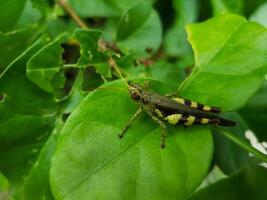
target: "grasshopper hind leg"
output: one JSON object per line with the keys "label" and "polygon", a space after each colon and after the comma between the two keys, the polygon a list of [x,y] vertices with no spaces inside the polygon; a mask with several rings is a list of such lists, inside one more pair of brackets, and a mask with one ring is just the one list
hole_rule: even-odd
{"label": "grasshopper hind leg", "polygon": [[130,127],[134,121],[140,114],[142,110],[140,109],[142,108],[139,108],[136,113],[132,116],[130,120],[118,135],[120,139],[123,138],[126,132]]}
{"label": "grasshopper hind leg", "polygon": [[161,148],[165,148],[165,142],[168,135],[167,130],[167,128],[164,122],[158,118],[153,115],[152,113],[148,112],[148,113],[154,121],[158,123],[161,128],[161,145],[160,143]]}

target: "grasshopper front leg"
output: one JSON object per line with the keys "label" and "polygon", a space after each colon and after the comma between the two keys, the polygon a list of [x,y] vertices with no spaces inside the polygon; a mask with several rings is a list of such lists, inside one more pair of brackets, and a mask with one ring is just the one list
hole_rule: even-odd
{"label": "grasshopper front leg", "polygon": [[130,127],[131,125],[134,121],[140,114],[142,110],[140,107],[135,114],[134,114],[130,120],[119,134],[119,138],[123,138],[126,132]]}

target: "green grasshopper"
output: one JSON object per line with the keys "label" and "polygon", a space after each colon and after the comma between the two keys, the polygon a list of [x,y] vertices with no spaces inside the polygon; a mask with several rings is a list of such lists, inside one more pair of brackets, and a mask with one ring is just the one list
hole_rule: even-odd
{"label": "green grasshopper", "polygon": [[164,148],[165,146],[165,141],[167,137],[167,132],[165,122],[174,125],[183,124],[186,128],[194,124],[209,124],[223,126],[234,126],[236,122],[219,117],[217,113],[221,112],[220,108],[216,107],[207,106],[187,99],[181,98],[170,98],[166,96],[163,96],[153,92],[149,92],[146,86],[132,83],[133,82],[128,82],[128,88],[131,99],[138,103],[140,107],[137,111],[132,117],[128,123],[119,134],[119,138],[123,138],[123,137],[128,129],[141,112],[144,111],[155,121],[159,124],[162,129],[161,140],[161,147]]}

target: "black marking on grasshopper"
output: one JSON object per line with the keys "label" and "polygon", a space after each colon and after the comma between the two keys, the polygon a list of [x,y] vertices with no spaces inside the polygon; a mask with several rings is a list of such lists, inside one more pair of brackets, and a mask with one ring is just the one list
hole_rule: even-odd
{"label": "black marking on grasshopper", "polygon": [[[212,107],[190,101],[191,100],[180,98],[175,100],[158,94],[156,93],[147,91],[145,88],[138,84],[133,84],[129,82],[129,88],[128,88],[131,98],[140,105],[141,110],[142,110],[149,114],[161,127],[165,129],[166,127],[164,122],[166,121],[171,124],[175,125],[178,124],[182,124],[187,127],[196,124],[209,124],[223,126],[234,126],[235,122],[222,118],[215,114],[214,113],[220,112],[220,109],[216,107]],[[137,115],[136,113],[129,123],[123,130],[119,135],[121,139],[127,130],[129,126],[136,118],[140,112],[140,108]],[[166,129],[161,136],[161,147],[165,147],[165,140],[167,136]]]}

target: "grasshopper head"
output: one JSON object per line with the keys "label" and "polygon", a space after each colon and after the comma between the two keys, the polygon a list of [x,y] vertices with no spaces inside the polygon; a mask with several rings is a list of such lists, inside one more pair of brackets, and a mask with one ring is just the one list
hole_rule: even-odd
{"label": "grasshopper head", "polygon": [[141,97],[141,94],[143,89],[140,85],[131,83],[132,82],[128,82],[129,86],[129,88],[128,88],[131,98],[135,101],[139,101]]}

